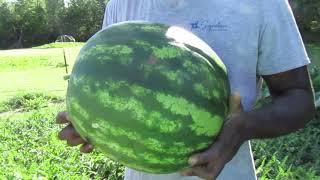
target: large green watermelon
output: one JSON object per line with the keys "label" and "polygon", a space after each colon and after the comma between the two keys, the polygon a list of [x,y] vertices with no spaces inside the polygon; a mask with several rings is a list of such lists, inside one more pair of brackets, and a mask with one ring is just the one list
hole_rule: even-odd
{"label": "large green watermelon", "polygon": [[215,53],[201,40],[189,32],[178,27],[140,22],[127,22],[114,25],[95,34],[85,45],[79,53],[70,78],[67,94],[67,110],[72,119],[72,123],[81,136],[103,152],[109,157],[133,169],[153,173],[168,173],[178,171],[186,167],[189,156],[208,147],[214,140],[221,128],[228,111],[228,104],[229,89],[226,70],[224,65]]}

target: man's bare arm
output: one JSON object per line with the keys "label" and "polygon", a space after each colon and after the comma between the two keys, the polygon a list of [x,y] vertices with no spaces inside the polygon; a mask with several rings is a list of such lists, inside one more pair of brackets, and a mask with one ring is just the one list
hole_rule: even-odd
{"label": "man's bare arm", "polygon": [[260,109],[246,113],[245,118],[241,124],[243,124],[242,133],[245,139],[262,138],[269,138],[287,134],[304,127],[313,117],[315,113],[314,96],[312,85],[306,65],[302,67],[285,72],[274,75],[264,76],[263,77],[267,84],[272,98],[272,103],[266,105]]}

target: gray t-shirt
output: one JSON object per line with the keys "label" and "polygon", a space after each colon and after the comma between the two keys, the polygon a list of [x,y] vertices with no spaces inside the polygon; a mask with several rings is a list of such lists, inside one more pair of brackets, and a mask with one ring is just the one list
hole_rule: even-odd
{"label": "gray t-shirt", "polygon": [[[242,98],[242,104],[245,111],[250,111],[253,107],[257,97],[258,91],[258,81],[261,75],[270,75],[286,71],[306,65],[310,63],[309,59],[307,55],[298,29],[291,10],[287,0],[224,0],[222,1],[210,0],[110,0],[107,6],[103,24],[103,28],[115,23],[132,20],[140,20],[168,24],[182,27],[194,33],[208,44],[220,57],[227,67],[231,89],[232,92],[239,92]],[[229,180],[233,179],[242,180],[248,180],[255,179],[255,171],[251,152],[249,142],[245,142],[242,146],[235,157],[227,164],[218,179]],[[170,180],[171,179],[182,179],[178,174],[162,175],[156,175],[141,173],[133,170],[127,169],[125,179],[135,180],[160,179]]]}

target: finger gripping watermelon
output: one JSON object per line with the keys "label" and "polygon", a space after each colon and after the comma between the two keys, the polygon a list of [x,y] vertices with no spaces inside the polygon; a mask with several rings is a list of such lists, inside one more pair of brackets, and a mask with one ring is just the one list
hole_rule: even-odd
{"label": "finger gripping watermelon", "polygon": [[229,89],[226,68],[216,54],[201,40],[189,32],[178,27],[140,22],[127,22],[111,26],[95,34],[80,51],[70,77],[67,94],[67,109],[73,124],[80,135],[109,157],[133,169],[153,173],[169,173],[178,171],[188,166],[187,162],[190,155],[206,148],[212,143],[222,127],[223,122],[228,112],[228,103]]}

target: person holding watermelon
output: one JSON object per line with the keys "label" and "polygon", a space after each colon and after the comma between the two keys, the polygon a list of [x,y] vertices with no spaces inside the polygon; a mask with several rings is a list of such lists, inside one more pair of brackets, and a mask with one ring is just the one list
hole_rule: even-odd
{"label": "person holding watermelon", "polygon": [[[230,114],[216,142],[207,151],[191,156],[189,162],[192,168],[177,173],[160,175],[140,172],[127,168],[125,172],[125,180],[169,180],[200,179],[198,178],[229,180],[235,179],[242,180],[256,180],[256,175],[249,140],[259,138],[273,138],[293,132],[304,127],[308,121],[313,118],[315,111],[313,91],[307,68],[310,61],[308,57],[293,15],[287,0],[281,0],[255,1],[247,0],[239,2],[234,0],[220,1],[204,0],[200,1],[184,0],[110,0],[106,8],[103,28],[115,23],[126,21],[140,20],[173,25],[182,27],[196,34],[212,47],[221,58],[227,67],[232,95],[230,99]],[[60,140],[67,140],[69,145],[75,146],[82,144],[81,151],[87,153],[93,151],[93,146],[84,141],[74,129],[66,112],[62,112],[57,115],[57,123],[66,123],[70,124],[59,133]],[[253,109],[258,95],[261,79],[265,81],[272,97],[272,102],[258,109]]]}

